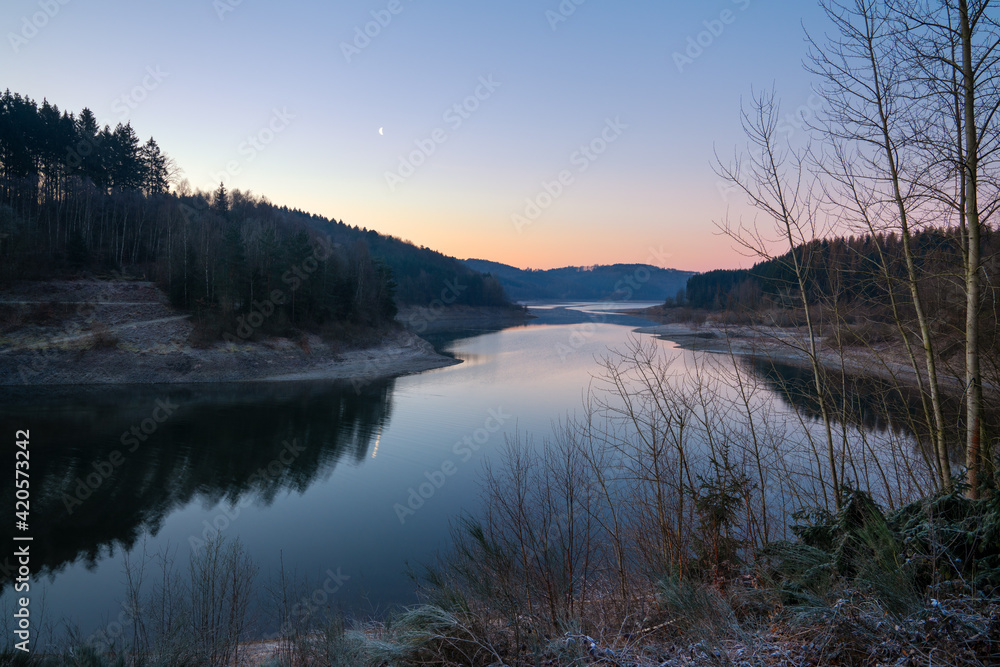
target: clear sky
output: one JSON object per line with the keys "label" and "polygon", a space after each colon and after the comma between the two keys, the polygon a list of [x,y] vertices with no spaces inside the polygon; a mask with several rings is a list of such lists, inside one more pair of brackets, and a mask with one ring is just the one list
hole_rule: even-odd
{"label": "clear sky", "polygon": [[715,229],[715,222],[745,213],[722,195],[712,165],[714,150],[727,157],[741,141],[739,102],[753,89],[776,87],[787,115],[816,104],[801,64],[806,54],[802,25],[821,34],[825,25],[816,4],[767,0],[510,0],[487,2],[480,0],[5,0],[0,8],[0,86],[75,112],[89,106],[103,123],[130,121],[143,139],[153,135],[196,189],[213,190],[219,181],[284,204],[398,236],[461,258],[476,257],[531,268],[641,261],[694,271],[748,264]]}

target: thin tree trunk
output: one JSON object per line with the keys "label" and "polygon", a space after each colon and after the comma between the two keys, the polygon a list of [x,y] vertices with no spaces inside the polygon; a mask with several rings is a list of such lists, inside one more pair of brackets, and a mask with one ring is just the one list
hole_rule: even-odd
{"label": "thin tree trunk", "polygon": [[978,136],[975,114],[976,95],[975,80],[972,58],[972,31],[967,0],[959,0],[960,26],[962,45],[962,67],[964,88],[965,136],[966,145],[964,170],[966,215],[968,240],[965,273],[966,297],[966,458],[970,498],[978,498],[981,493],[982,450],[981,441],[982,385],[980,373],[980,357],[978,327],[978,319],[980,307],[979,282],[980,260],[980,224],[977,193],[978,161]]}

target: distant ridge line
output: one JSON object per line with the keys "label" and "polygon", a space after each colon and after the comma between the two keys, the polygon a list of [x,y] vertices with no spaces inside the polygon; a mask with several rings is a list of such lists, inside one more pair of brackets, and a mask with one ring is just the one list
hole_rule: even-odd
{"label": "distant ridge line", "polygon": [[568,299],[602,300],[606,299],[660,301],[675,297],[678,291],[685,289],[688,280],[695,272],[660,267],[641,263],[580,266],[572,266],[550,269],[522,269],[494,261],[478,259],[467,259],[463,262],[468,267],[497,279],[511,298],[519,300]]}

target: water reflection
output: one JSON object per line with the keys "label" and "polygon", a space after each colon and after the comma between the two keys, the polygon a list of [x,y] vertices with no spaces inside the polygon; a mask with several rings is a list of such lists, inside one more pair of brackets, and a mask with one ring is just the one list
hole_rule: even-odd
{"label": "water reflection", "polygon": [[[930,431],[919,392],[914,388],[875,377],[864,377],[825,370],[825,387],[828,403],[833,406],[833,419],[838,423],[859,427],[864,430],[911,437],[920,442],[928,442]],[[743,365],[754,372],[783,402],[808,418],[819,421],[821,417],[811,369],[774,362],[765,358],[742,358]],[[950,450],[954,463],[963,460],[963,403],[954,395],[943,395],[942,408]],[[987,409],[984,421],[988,432],[995,432],[1000,421],[1000,412]]]}
{"label": "water reflection", "polygon": [[[31,424],[31,497],[32,575],[54,573],[81,559],[90,567],[116,547],[130,549],[145,532],[156,534],[165,518],[173,511],[199,498],[210,505],[222,501],[230,504],[255,502],[270,505],[281,490],[305,491],[314,481],[329,475],[340,460],[363,461],[391,415],[394,380],[370,384],[359,393],[351,385],[322,383],[24,389],[0,389],[0,432],[10,433]],[[0,565],[0,592],[6,589],[14,574]],[[13,506],[13,487],[5,483],[4,506]],[[0,539],[9,544],[13,526],[6,525]]]}

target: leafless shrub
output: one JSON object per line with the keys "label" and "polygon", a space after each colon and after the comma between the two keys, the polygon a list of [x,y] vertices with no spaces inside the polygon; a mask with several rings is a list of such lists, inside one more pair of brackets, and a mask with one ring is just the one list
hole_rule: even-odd
{"label": "leafless shrub", "polygon": [[91,349],[105,350],[118,348],[119,343],[119,339],[115,333],[105,324],[100,322],[96,322],[91,327],[88,344]]}
{"label": "leafless shrub", "polygon": [[68,664],[106,665],[229,665],[238,663],[241,643],[247,639],[249,609],[257,569],[239,541],[228,541],[218,536],[206,542],[205,547],[191,558],[186,577],[174,568],[174,554],[168,551],[152,556],[144,553],[139,557],[127,556],[124,564],[126,595],[119,618],[88,638],[70,637],[70,656],[92,656],[82,663],[72,662]]}
{"label": "leafless shrub", "polygon": [[223,327],[218,323],[204,318],[194,318],[192,327],[187,342],[193,347],[197,349],[207,349],[222,340]]}
{"label": "leafless shrub", "polygon": [[212,664],[228,664],[237,657],[239,643],[244,637],[250,598],[257,569],[239,541],[228,542],[217,536],[207,541],[204,548],[192,558],[189,568],[190,582],[191,627],[192,639],[200,654],[206,656]]}

